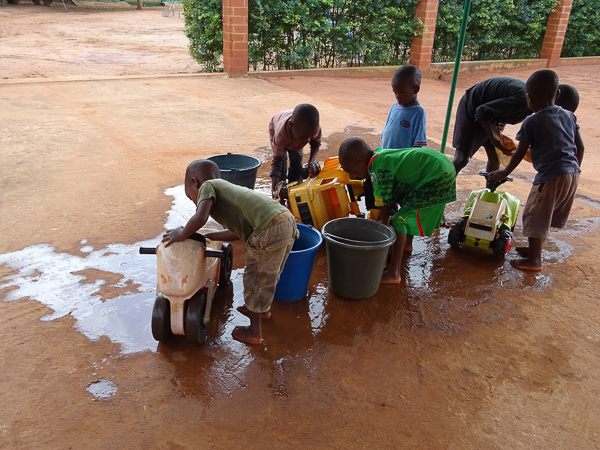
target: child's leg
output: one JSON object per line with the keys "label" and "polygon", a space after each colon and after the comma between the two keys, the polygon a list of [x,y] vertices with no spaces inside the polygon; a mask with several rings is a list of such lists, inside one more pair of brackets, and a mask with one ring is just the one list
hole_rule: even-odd
{"label": "child's leg", "polygon": [[243,278],[244,284],[244,295],[245,307],[244,312],[240,311],[250,319],[250,326],[236,326],[231,336],[235,339],[248,344],[262,344],[262,337],[261,320],[269,313],[275,290],[281,272],[297,235],[295,220],[289,212],[278,215],[265,230],[254,237],[248,240],[246,255],[246,267]]}
{"label": "child's leg", "polygon": [[480,125],[474,122],[474,118],[469,115],[466,97],[463,95],[457,106],[452,145],[456,149],[452,161],[457,175],[463,169],[475,153],[483,144],[488,138],[486,133]]}
{"label": "child's leg", "polygon": [[300,182],[302,181],[302,173],[301,175],[302,168],[302,164],[303,154],[302,150],[298,152],[294,151],[288,151],[289,163],[289,171],[287,175],[288,181],[291,182],[297,181]]}
{"label": "child's leg", "polygon": [[510,261],[513,266],[521,270],[541,271],[543,266],[541,258],[543,243],[550,227],[564,227],[571,209],[579,178],[579,173],[570,173],[552,179],[545,183],[532,186],[523,213],[523,234],[528,236],[529,246],[517,248],[517,253],[523,258]]}
{"label": "child's leg", "polygon": [[527,247],[527,257],[513,260],[511,260],[511,265],[516,268],[521,270],[538,271],[542,270],[543,266],[541,260],[542,250],[544,239],[542,238],[529,238],[529,247]]}
{"label": "child's leg", "polygon": [[[247,307],[246,305],[242,305],[238,307],[237,306],[236,310],[247,317],[250,317],[249,313],[252,313]],[[272,311],[269,311],[261,313],[261,318],[264,319],[270,319],[272,315],[271,312]]]}
{"label": "child's leg", "polygon": [[413,251],[413,235],[407,235],[406,238],[406,242],[404,246],[404,252],[405,252],[409,253]]}
{"label": "child's leg", "polygon": [[499,169],[500,163],[495,147],[489,141],[484,142],[484,147],[487,157],[486,171],[491,172]]}
{"label": "child's leg", "polygon": [[407,240],[407,235],[403,233],[396,233],[396,241],[392,248],[391,260],[389,265],[382,275],[381,284],[397,284],[401,282],[401,268],[403,253]]}

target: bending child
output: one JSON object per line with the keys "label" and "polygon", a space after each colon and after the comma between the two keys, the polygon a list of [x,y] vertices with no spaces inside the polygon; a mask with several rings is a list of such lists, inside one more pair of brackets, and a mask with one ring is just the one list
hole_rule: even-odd
{"label": "bending child", "polygon": [[523,213],[523,234],[528,237],[529,246],[515,249],[523,257],[510,262],[516,268],[521,270],[540,271],[543,267],[541,259],[543,243],[551,227],[565,228],[575,196],[581,171],[580,167],[584,152],[584,146],[574,114],[554,104],[558,94],[558,76],[554,71],[546,69],[534,72],[529,78],[526,84],[528,108],[535,113],[524,121],[516,137],[519,144],[506,168],[492,172],[489,176],[498,181],[508,176],[519,165],[530,145],[533,168],[537,171]]}
{"label": "bending child", "polygon": [[362,179],[371,178],[376,204],[379,208],[377,220],[387,225],[390,219],[391,208],[399,203],[401,209],[392,216],[391,223],[396,233],[396,241],[392,249],[392,260],[382,276],[381,284],[395,284],[401,282],[401,264],[408,236],[430,236],[440,225],[446,204],[456,200],[456,188],[455,184],[456,172],[448,157],[435,150],[426,148],[392,149],[371,149],[361,138],[349,138],[342,143],[339,149],[339,160],[342,167],[347,173],[356,174]]}
{"label": "bending child", "polygon": [[498,125],[521,123],[531,112],[527,106],[525,82],[519,79],[508,77],[492,77],[469,88],[462,97],[457,108],[453,138],[453,145],[456,150],[452,161],[455,167],[457,174],[464,168],[480,147],[484,147],[487,157],[486,171],[490,172],[498,169],[500,165],[498,156],[495,149],[497,148],[507,155],[511,155],[511,149],[506,147],[498,138]]}
{"label": "bending child", "polygon": [[234,339],[249,344],[262,344],[261,319],[270,317],[270,309],[279,277],[298,233],[294,217],[285,207],[273,200],[245,187],[238,186],[220,179],[220,170],[214,162],[207,160],[196,160],[188,166],[185,176],[185,195],[197,204],[196,212],[185,226],[170,230],[165,233],[162,240],[168,246],[174,242],[182,241],[204,226],[210,215],[214,220],[223,226],[225,230],[206,233],[205,238],[220,241],[231,241],[241,239],[246,242],[246,265],[243,276],[244,294],[245,305],[237,309],[250,319],[250,326],[236,326],[232,334]]}
{"label": "bending child", "polygon": [[[310,154],[308,162],[309,176],[316,176],[318,172],[318,165],[315,160],[321,143],[322,132],[319,123],[319,112],[315,106],[308,104],[300,104],[293,110],[284,110],[274,115],[269,124],[269,132],[272,151],[272,159],[270,175],[272,179],[272,199],[278,199],[278,185],[281,181],[285,182],[302,181],[301,168],[302,170],[303,149],[308,142],[310,146]],[[288,168],[288,156],[289,158],[289,171]]]}

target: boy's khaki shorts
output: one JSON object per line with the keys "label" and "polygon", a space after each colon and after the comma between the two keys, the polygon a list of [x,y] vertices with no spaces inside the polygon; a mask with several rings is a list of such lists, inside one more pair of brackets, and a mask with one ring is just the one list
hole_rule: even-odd
{"label": "boy's khaki shorts", "polygon": [[533,185],[530,191],[523,213],[523,234],[530,238],[546,238],[551,227],[558,228],[564,228],[571,210],[578,184],[580,172],[573,172],[552,179],[547,182],[537,185]]}
{"label": "boy's khaki shorts", "polygon": [[246,246],[246,266],[243,277],[245,306],[252,312],[261,313],[269,311],[274,296],[276,285],[295,240],[299,235],[293,215],[289,212],[284,212],[273,219],[262,232],[248,239]]}

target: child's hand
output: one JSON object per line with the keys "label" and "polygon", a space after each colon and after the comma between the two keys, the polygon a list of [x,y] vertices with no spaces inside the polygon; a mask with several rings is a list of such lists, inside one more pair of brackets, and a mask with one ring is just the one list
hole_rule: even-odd
{"label": "child's hand", "polygon": [[284,204],[283,201],[284,200],[281,195],[281,191],[284,186],[286,185],[285,180],[282,180],[273,188],[272,193],[272,199],[278,201],[282,204]]}
{"label": "child's hand", "polygon": [[317,176],[319,173],[321,169],[319,164],[317,161],[313,161],[307,163],[309,174],[309,176],[313,178]]}
{"label": "child's hand", "polygon": [[165,247],[167,247],[173,243],[183,241],[188,237],[183,235],[183,227],[179,227],[172,230],[167,230],[163,236],[162,242],[165,242]]}
{"label": "child's hand", "polygon": [[498,182],[504,180],[507,176],[507,175],[504,169],[500,169],[502,170],[498,170],[488,173],[488,178]]}

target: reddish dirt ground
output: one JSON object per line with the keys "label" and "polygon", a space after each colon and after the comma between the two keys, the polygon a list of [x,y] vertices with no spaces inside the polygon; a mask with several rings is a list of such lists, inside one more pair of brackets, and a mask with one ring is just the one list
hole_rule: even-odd
{"label": "reddish dirt ground", "polygon": [[[161,17],[162,8],[85,7],[55,2],[49,9],[25,3],[0,8],[0,155],[0,208],[4,226],[0,247],[0,270],[0,300],[0,323],[0,392],[5,406],[0,413],[0,447],[6,448],[385,448],[597,448],[600,437],[600,335],[598,331],[598,212],[600,123],[596,121],[600,84],[597,65],[557,68],[561,81],[577,86],[582,98],[577,114],[587,149],[578,197],[567,229],[553,232],[544,252],[545,268],[539,275],[522,273],[480,251],[453,251],[448,247],[446,230],[416,244],[400,286],[383,286],[374,298],[351,302],[329,293],[325,247],[319,249],[306,300],[273,304],[273,319],[264,324],[265,347],[249,348],[230,339],[232,327],[246,322],[234,307],[242,302],[238,270],[234,283],[216,296],[207,344],[197,347],[180,340],[141,351],[125,351],[117,339],[109,339],[117,325],[108,321],[101,336],[91,338],[82,331],[82,289],[97,284],[94,303],[110,309],[132,315],[121,334],[147,337],[152,302],[140,301],[133,311],[122,309],[127,294],[142,292],[141,298],[152,298],[153,271],[145,281],[134,282],[121,272],[94,265],[88,246],[118,254],[114,243],[127,246],[154,239],[163,231],[173,200],[164,189],[181,184],[186,165],[194,159],[231,151],[267,157],[267,121],[276,111],[309,101],[319,108],[327,146],[321,157],[333,155],[346,136],[359,135],[375,145],[393,99],[388,78],[343,78],[288,75],[278,78],[228,78],[222,75],[194,75],[198,68],[188,55],[182,19]],[[419,97],[428,112],[428,134],[434,148],[441,141],[450,81],[425,79]],[[45,281],[41,244],[49,244],[51,257],[78,263],[61,270],[81,276],[76,290],[62,291]],[[457,179],[458,201],[447,208],[449,218],[459,217],[469,191],[481,187],[483,160],[475,158]],[[508,190],[525,200],[534,170],[523,162]],[[465,88],[497,72],[480,72],[459,78],[456,102]],[[50,299],[59,296],[68,308],[51,317]],[[106,382],[116,390],[103,396],[92,389]],[[243,246],[235,244],[235,266],[242,268]],[[34,245],[23,262],[13,254]],[[503,74],[526,78],[531,71],[515,70]],[[259,183],[266,183],[268,162],[259,171]]]}

